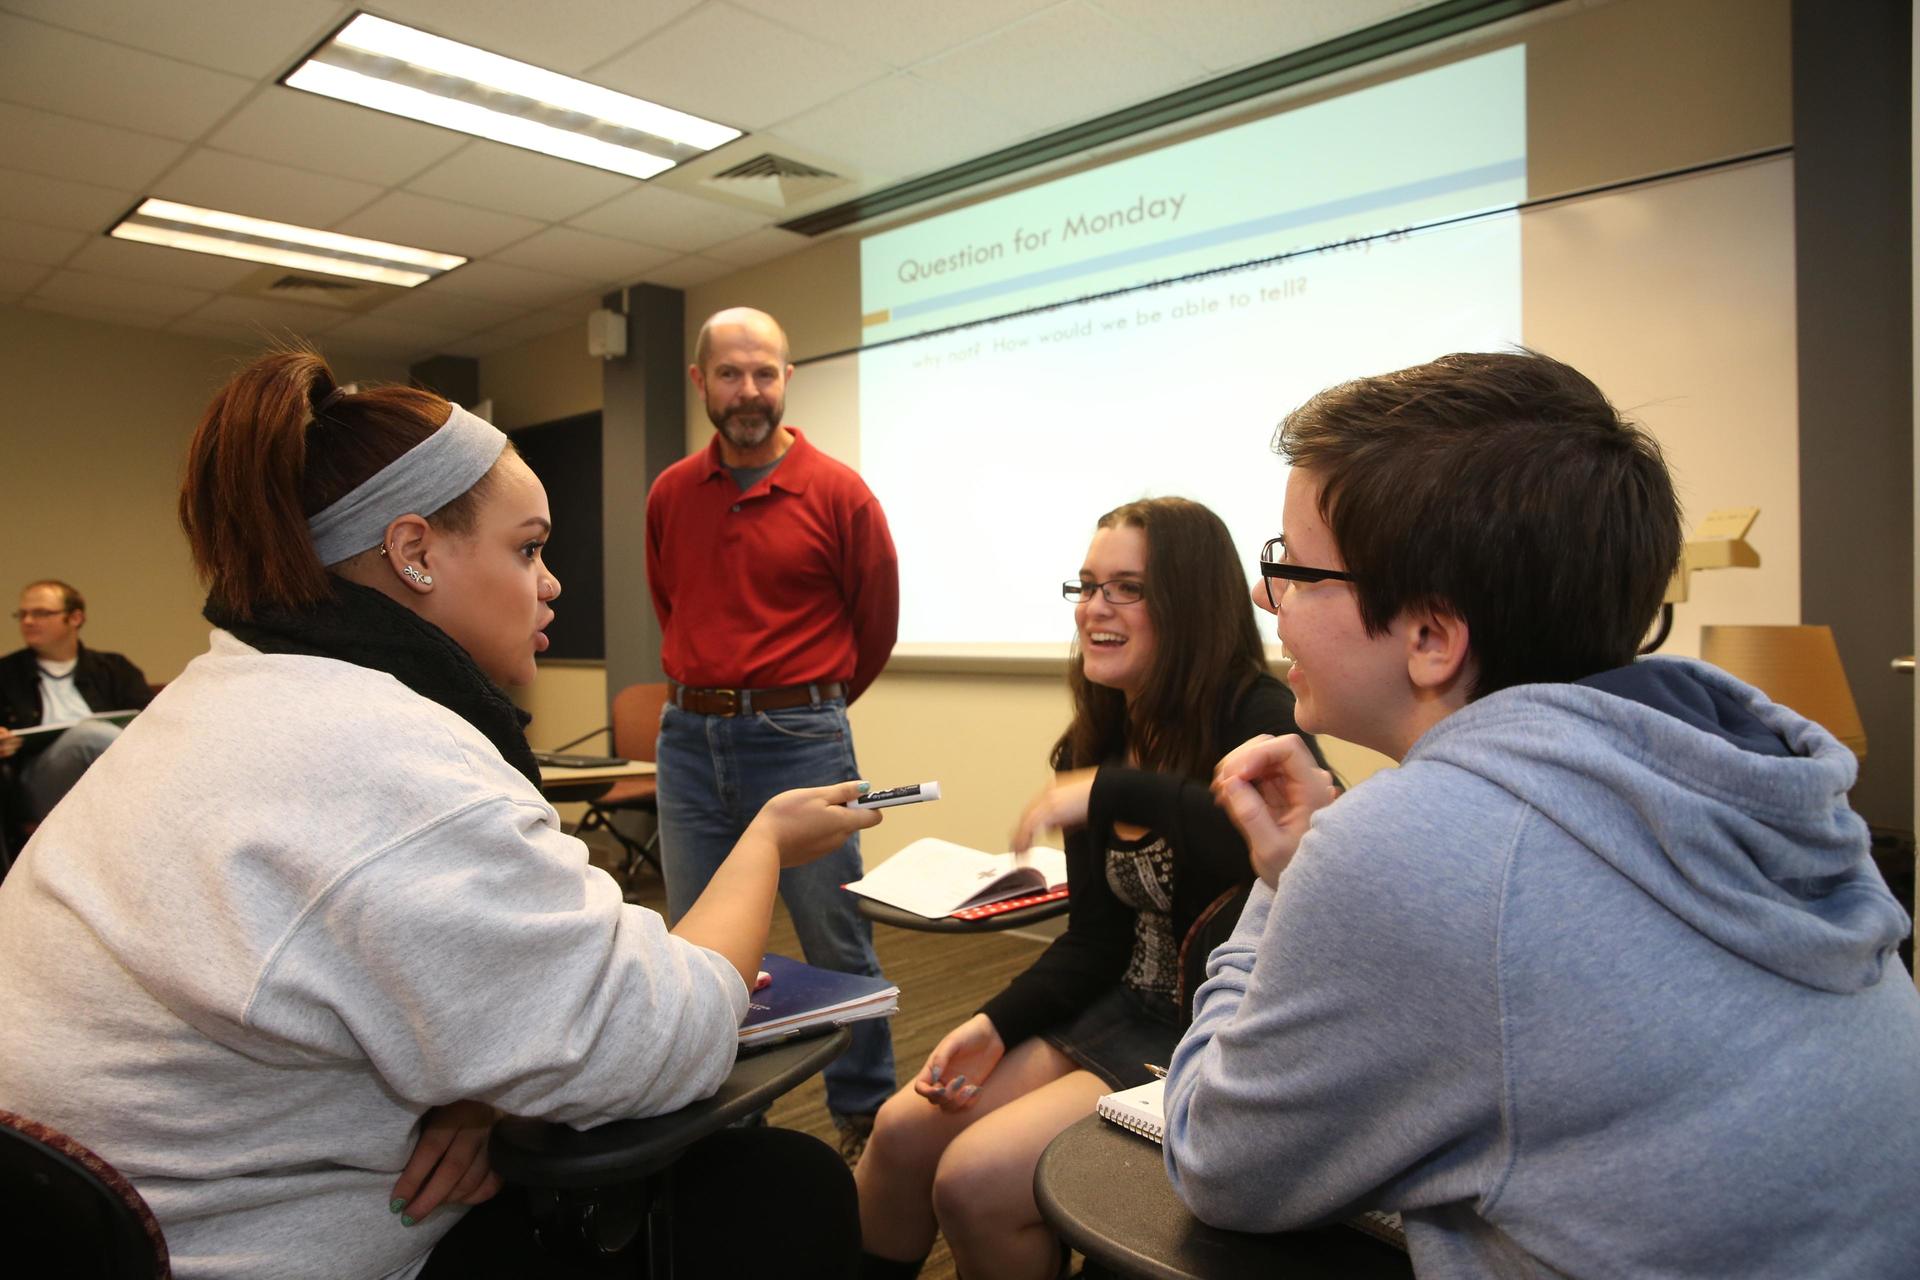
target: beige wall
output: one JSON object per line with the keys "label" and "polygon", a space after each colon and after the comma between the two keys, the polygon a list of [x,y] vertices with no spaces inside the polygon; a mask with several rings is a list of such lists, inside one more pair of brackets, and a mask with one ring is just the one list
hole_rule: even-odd
{"label": "beige wall", "polygon": [[[39,576],[70,580],[90,601],[84,640],[93,647],[125,653],[155,681],[169,680],[205,646],[208,627],[199,615],[203,595],[192,573],[175,506],[186,446],[214,391],[256,351],[229,343],[0,307],[0,436],[7,536],[0,540],[0,590],[10,602],[18,586]],[[342,377],[367,379],[405,377],[402,368],[342,363]]]}
{"label": "beige wall", "polygon": [[480,395],[492,402],[494,424],[507,431],[600,410],[602,404],[601,361],[587,354],[586,319],[584,312],[577,325],[489,356],[480,361]]}

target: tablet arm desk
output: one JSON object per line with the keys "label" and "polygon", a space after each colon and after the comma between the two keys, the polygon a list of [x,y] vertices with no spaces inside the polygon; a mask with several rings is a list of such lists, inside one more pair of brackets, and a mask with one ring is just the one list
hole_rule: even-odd
{"label": "tablet arm desk", "polygon": [[839,1056],[851,1042],[851,1031],[839,1026],[820,1036],[790,1041],[741,1057],[715,1095],[663,1116],[613,1122],[583,1131],[539,1120],[508,1118],[496,1124],[488,1147],[492,1166],[504,1180],[527,1187],[541,1244],[562,1256],[596,1255],[618,1251],[645,1229],[652,1276],[671,1275],[672,1164],[687,1147],[739,1119],[758,1112]]}

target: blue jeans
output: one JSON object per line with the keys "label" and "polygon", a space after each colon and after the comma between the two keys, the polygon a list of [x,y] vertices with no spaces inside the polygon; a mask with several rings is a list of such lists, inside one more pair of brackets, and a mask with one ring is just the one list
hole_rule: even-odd
{"label": "blue jeans", "polygon": [[[658,817],[670,919],[678,920],[694,903],[766,800],[785,790],[834,784],[859,777],[844,700],[832,699],[801,707],[730,717],[698,715],[669,704],[663,711],[658,747]],[[781,871],[779,886],[808,963],[838,971],[880,976],[869,924],[858,912],[855,897],[840,886],[863,875],[857,833],[838,849],[809,864]],[[897,1088],[888,1022],[883,1019],[854,1023],[851,1048],[823,1071],[829,1109],[837,1117],[872,1114]]]}
{"label": "blue jeans", "polygon": [[59,733],[52,742],[24,764],[20,771],[21,788],[26,797],[27,821],[34,823],[42,822],[54,807],[77,782],[90,765],[119,737],[122,728],[103,720],[84,720]]}

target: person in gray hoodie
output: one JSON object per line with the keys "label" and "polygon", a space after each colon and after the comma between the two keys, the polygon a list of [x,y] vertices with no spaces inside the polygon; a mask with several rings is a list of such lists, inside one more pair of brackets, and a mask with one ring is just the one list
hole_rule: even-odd
{"label": "person in gray hoodie", "polygon": [[1245,835],[1260,881],[1232,937],[1215,952],[1167,1081],[1166,1166],[1180,1195],[1202,1220],[1251,1232],[1290,1229],[1371,1209],[1400,1212],[1419,1276],[1892,1276],[1920,1274],[1920,995],[1892,955],[1911,923],[1870,862],[1867,826],[1846,802],[1857,762],[1826,730],[1716,669],[1687,659],[1634,660],[1681,548],[1677,504],[1660,451],[1572,367],[1528,353],[1459,355],[1321,392],[1282,423],[1275,449],[1290,459],[1282,537],[1267,547],[1255,600],[1277,616],[1302,729],[1361,743],[1401,762],[1341,796],[1294,738],[1252,740],[1220,762],[1214,790]]}

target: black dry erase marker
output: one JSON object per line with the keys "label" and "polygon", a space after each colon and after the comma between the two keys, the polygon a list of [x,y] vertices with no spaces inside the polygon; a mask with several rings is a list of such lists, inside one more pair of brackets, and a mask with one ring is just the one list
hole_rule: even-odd
{"label": "black dry erase marker", "polygon": [[936,781],[871,792],[863,797],[846,803],[846,807],[858,809],[879,809],[940,799],[940,784]]}

